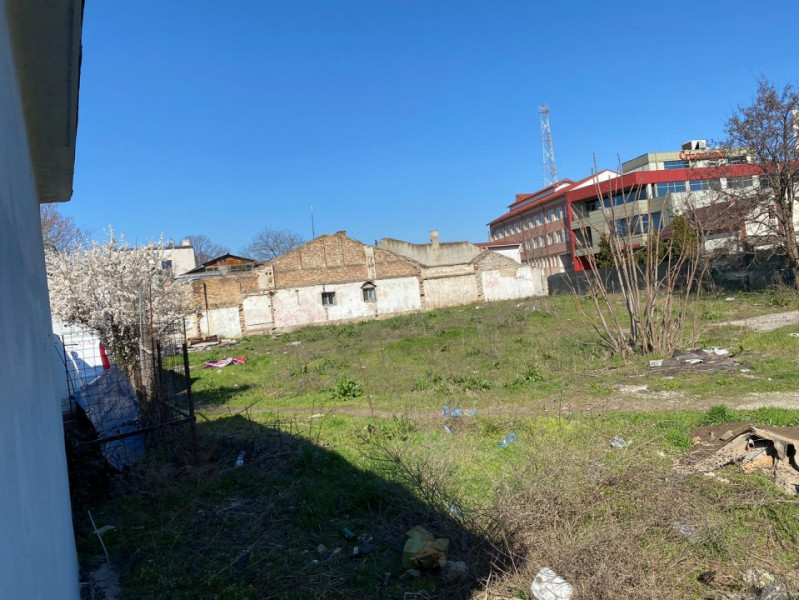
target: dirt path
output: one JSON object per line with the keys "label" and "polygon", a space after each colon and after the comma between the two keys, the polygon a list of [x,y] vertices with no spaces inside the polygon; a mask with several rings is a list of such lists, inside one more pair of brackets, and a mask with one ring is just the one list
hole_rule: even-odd
{"label": "dirt path", "polygon": [[[584,401],[579,405],[558,402],[529,404],[499,404],[478,409],[481,416],[537,416],[564,414],[598,414],[617,411],[656,411],[663,412],[689,410],[705,410],[714,405],[723,404],[735,409],[752,410],[763,407],[775,407],[799,410],[799,392],[775,392],[753,393],[737,398],[689,398],[678,392],[651,392],[644,386],[619,386],[619,395],[613,398],[591,401]],[[255,405],[246,409],[242,407],[198,407],[198,412],[210,415],[228,414],[232,415],[248,413],[253,415],[275,413],[307,418],[320,418],[327,415],[346,415],[360,417],[378,417],[407,416],[415,418],[435,418],[442,414],[437,410],[419,410],[400,408],[393,410],[353,406],[340,406],[329,409],[315,408],[281,408],[277,409],[262,405]]]}
{"label": "dirt path", "polygon": [[759,332],[768,332],[786,326],[799,324],[799,311],[789,311],[791,312],[778,313],[753,317],[741,320],[730,321],[713,324],[716,326],[735,326],[744,327]]}

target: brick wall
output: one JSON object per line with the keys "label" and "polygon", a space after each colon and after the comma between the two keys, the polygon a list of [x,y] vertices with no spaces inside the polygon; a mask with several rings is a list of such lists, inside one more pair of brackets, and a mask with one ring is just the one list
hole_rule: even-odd
{"label": "brick wall", "polygon": [[[270,265],[274,274],[272,285],[274,289],[296,288],[312,285],[335,284],[399,277],[418,276],[420,272],[418,265],[388,252],[372,248],[348,237],[342,232],[318,237],[301,247],[271,261]],[[374,266],[370,266],[369,255],[374,255]]]}

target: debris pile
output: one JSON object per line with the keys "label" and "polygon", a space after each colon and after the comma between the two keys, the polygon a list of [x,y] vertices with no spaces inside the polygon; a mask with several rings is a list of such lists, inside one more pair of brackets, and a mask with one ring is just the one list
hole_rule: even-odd
{"label": "debris pile", "polygon": [[736,434],[730,431],[721,436],[719,440],[728,442],[716,452],[708,457],[691,463],[689,456],[688,464],[677,464],[678,471],[689,473],[708,473],[732,464],[740,464],[746,473],[758,470],[769,472],[778,485],[790,494],[799,494],[799,466],[797,462],[797,448],[799,448],[799,441],[774,431],[760,428],[749,427]]}
{"label": "debris pile", "polygon": [[740,366],[739,362],[733,359],[729,350],[718,348],[710,350],[699,349],[686,351],[675,349],[671,357],[667,358],[649,361],[649,368],[656,368],[686,370],[709,370],[730,371]]}
{"label": "debris pile", "polygon": [[204,368],[223,368],[232,365],[239,364],[243,364],[247,362],[246,357],[242,356],[235,357],[228,357],[224,359],[217,361],[206,361],[202,364]]}

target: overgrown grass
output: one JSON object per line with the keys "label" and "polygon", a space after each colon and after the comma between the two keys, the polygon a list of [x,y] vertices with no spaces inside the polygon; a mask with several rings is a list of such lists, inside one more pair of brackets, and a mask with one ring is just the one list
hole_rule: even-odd
{"label": "overgrown grass", "polygon": [[[530,581],[540,566],[549,566],[572,582],[579,598],[661,598],[712,597],[740,585],[742,569],[761,566],[797,585],[794,566],[799,560],[799,508],[762,477],[729,469],[719,478],[677,475],[671,463],[692,448],[692,431],[700,426],[739,422],[768,426],[799,426],[799,411],[770,407],[739,411],[727,405],[751,392],[796,390],[799,342],[784,330],[763,334],[706,326],[702,346],[728,346],[751,372],[658,374],[641,359],[626,363],[604,353],[576,314],[572,298],[557,297],[450,309],[375,322],[305,329],[275,339],[265,336],[246,339],[236,346],[192,355],[194,390],[201,416],[197,453],[175,463],[154,452],[104,497],[91,500],[76,513],[79,552],[85,565],[103,554],[82,510],[90,507],[98,524],[118,527],[104,536],[127,598],[242,600],[246,598],[403,598],[406,592],[424,592],[432,598],[528,598]],[[402,581],[399,551],[405,532],[417,523],[451,539],[450,559],[469,563],[467,579],[445,583],[438,575]],[[786,308],[767,293],[705,299],[706,321],[718,321]],[[230,354],[248,356],[248,363],[219,370],[200,370],[201,362]],[[695,577],[707,569],[718,572],[710,590]],[[444,403],[469,415],[445,418],[440,411]],[[610,440],[618,434],[629,444],[626,449],[611,448]],[[368,535],[370,551],[350,559],[354,546],[363,547]],[[620,386],[648,388],[623,399]],[[504,449],[497,445],[511,431],[518,439]],[[245,467],[233,467],[240,452],[245,451]],[[345,528],[361,539],[346,539]]]}
{"label": "overgrown grass", "polygon": [[[455,398],[481,408],[502,406],[531,411],[552,407],[553,398],[573,411],[609,403],[615,407],[619,385],[648,385],[649,391],[669,393],[699,400],[737,398],[753,392],[785,392],[799,389],[799,338],[788,336],[785,329],[767,333],[750,333],[736,327],[715,327],[714,322],[772,312],[798,305],[794,297],[767,293],[738,294],[734,302],[725,301],[725,296],[709,296],[701,300],[696,311],[706,317],[700,321],[702,347],[728,347],[747,370],[743,373],[684,372],[670,376],[649,368],[644,357],[625,362],[600,348],[590,327],[578,316],[572,297],[553,297],[469,306],[364,323],[310,328],[275,338],[260,336],[247,339],[233,349],[216,349],[192,357],[195,398],[209,407],[231,403],[236,406],[251,405],[258,410],[308,409],[323,404],[329,409],[346,406],[348,410],[368,409],[391,412],[409,407],[417,411],[432,411]],[[249,363],[220,370],[198,370],[203,360],[219,358],[232,353],[247,355]],[[330,394],[331,389],[342,379],[360,384],[362,396]]]}

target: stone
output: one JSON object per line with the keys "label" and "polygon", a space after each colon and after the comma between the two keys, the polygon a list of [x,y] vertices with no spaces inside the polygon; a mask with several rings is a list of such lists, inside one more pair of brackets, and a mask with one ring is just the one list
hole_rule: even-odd
{"label": "stone", "polygon": [[754,569],[748,569],[744,574],[743,579],[746,584],[757,591],[764,591],[775,583],[776,579],[770,572],[755,567]]}
{"label": "stone", "polygon": [[448,560],[442,569],[442,579],[447,582],[461,580],[466,578],[468,568],[466,563],[463,561],[450,561]]}

